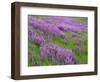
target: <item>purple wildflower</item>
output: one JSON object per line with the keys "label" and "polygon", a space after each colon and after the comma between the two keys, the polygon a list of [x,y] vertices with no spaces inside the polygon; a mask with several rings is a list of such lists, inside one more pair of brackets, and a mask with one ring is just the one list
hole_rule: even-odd
{"label": "purple wildflower", "polygon": [[36,42],[40,45],[42,45],[45,41],[44,37],[42,35],[36,34],[38,33],[34,30],[33,29],[31,25],[30,24],[28,29],[30,30],[28,30],[30,35],[31,39]]}
{"label": "purple wildflower", "polygon": [[43,46],[40,48],[41,56],[44,57],[52,57],[53,61],[54,59],[60,61],[58,60],[62,60],[68,63],[69,64],[73,64],[74,63],[73,58],[74,58],[73,55],[72,50],[68,49],[62,48],[54,44],[49,44],[51,43],[47,44],[49,45]]}
{"label": "purple wildflower", "polygon": [[43,20],[35,18],[36,17],[30,16],[29,17],[29,24],[33,25],[42,30],[46,32],[51,33],[58,36],[63,37],[65,37],[64,33],[55,26],[54,26],[50,24],[45,23]]}

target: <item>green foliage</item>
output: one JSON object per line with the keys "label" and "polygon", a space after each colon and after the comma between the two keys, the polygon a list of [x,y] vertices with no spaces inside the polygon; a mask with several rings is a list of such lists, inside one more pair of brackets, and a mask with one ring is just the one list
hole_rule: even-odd
{"label": "green foliage", "polygon": [[53,65],[52,64],[52,63],[49,59],[45,58],[43,58],[42,60],[41,58],[41,63],[39,63],[43,66]]}
{"label": "green foliage", "polygon": [[27,41],[29,41],[28,44],[28,55],[29,53],[28,58],[28,63],[29,61],[28,66],[32,66],[33,62],[35,62],[34,59],[38,59],[40,57],[38,57],[40,53],[40,50],[39,45],[34,42],[30,40]]}
{"label": "green foliage", "polygon": [[63,39],[63,38],[56,36],[53,37],[52,42],[53,43],[61,47],[66,48],[73,48],[75,44],[75,43],[71,35],[71,32],[69,31],[64,31],[64,32],[66,36],[66,40]]}

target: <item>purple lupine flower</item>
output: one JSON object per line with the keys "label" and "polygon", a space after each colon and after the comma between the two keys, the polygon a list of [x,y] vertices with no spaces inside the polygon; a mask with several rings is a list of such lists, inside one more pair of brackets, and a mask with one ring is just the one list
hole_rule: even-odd
{"label": "purple lupine flower", "polygon": [[45,41],[44,37],[41,35],[37,34],[37,33],[34,29],[33,31],[33,27],[30,25],[29,24],[28,30],[30,34],[31,39],[36,42],[40,45],[42,45]]}
{"label": "purple lupine flower", "polygon": [[40,44],[40,45],[44,43],[45,41],[44,37],[42,35],[38,35],[34,34],[32,36],[32,40],[33,40],[39,44]]}
{"label": "purple lupine flower", "polygon": [[57,49],[57,55],[58,57],[56,58],[60,58],[59,57],[63,59],[63,60],[69,64],[73,64],[74,63],[73,58],[74,60],[73,54],[71,49],[58,48]]}
{"label": "purple lupine flower", "polygon": [[81,32],[82,30],[81,26],[74,26],[76,25],[72,26],[74,25],[68,25],[67,23],[67,25],[63,23],[61,23],[57,25],[58,28],[62,30],[68,30],[77,32]]}
{"label": "purple lupine flower", "polygon": [[73,54],[71,49],[66,49],[66,52],[68,52],[64,54],[65,58],[65,61],[69,64],[74,64],[73,58],[74,60]]}
{"label": "purple lupine flower", "polygon": [[[43,21],[44,20],[48,21],[50,24],[55,24],[58,26],[55,26],[66,30],[79,31],[86,31],[87,29],[86,30],[87,26],[87,23],[83,23],[78,20],[75,20],[75,19],[63,16],[47,16],[43,17]],[[66,24],[67,24],[67,25],[66,26]]]}
{"label": "purple lupine flower", "polygon": [[68,63],[69,64],[73,64],[74,63],[73,59],[74,59],[72,51],[73,50],[62,48],[54,44],[49,43],[48,45],[40,47],[41,56],[44,57],[52,57],[53,61],[54,59],[57,60],[62,60]]}
{"label": "purple lupine flower", "polygon": [[67,24],[65,23],[72,25],[83,25],[83,23],[82,23],[78,20],[76,20],[73,18],[68,17],[64,16],[45,16],[42,18],[50,23],[52,23],[52,21],[55,23],[59,24],[60,23],[64,23]]}
{"label": "purple lupine flower", "polygon": [[29,17],[29,24],[32,24],[38,28],[46,32],[48,32],[61,37],[65,37],[64,33],[55,26],[50,24],[45,23],[43,20],[35,18],[36,17],[30,16]]}

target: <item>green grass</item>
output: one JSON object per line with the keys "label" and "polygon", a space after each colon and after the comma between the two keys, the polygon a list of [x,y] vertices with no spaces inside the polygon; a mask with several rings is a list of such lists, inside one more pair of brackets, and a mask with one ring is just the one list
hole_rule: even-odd
{"label": "green grass", "polygon": [[73,48],[74,44],[75,44],[73,38],[71,36],[71,32],[69,31],[64,31],[65,34],[67,38],[65,42],[64,39],[58,36],[54,36],[52,39],[52,43],[53,43],[61,47],[66,48]]}
{"label": "green grass", "polygon": [[34,57],[36,57],[35,60],[37,58],[38,60],[40,52],[39,45],[34,42],[30,40],[27,41],[29,41],[28,44],[28,55],[29,53],[28,59],[28,63],[29,61],[28,66],[31,66],[32,65],[34,61]]}
{"label": "green grass", "polygon": [[43,58],[42,60],[41,58],[41,63],[39,63],[43,66],[53,65],[52,64],[52,62],[47,58]]}
{"label": "green grass", "polygon": [[29,39],[28,45],[28,49],[30,54],[39,55],[40,53],[39,45],[34,42],[30,40]]}

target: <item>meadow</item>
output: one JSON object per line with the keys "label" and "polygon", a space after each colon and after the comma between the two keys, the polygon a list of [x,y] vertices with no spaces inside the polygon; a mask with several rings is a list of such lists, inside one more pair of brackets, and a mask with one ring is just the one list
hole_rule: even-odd
{"label": "meadow", "polygon": [[88,19],[85,17],[78,17],[60,16],[56,16],[38,15],[28,15],[28,66],[41,66],[58,65],[65,65],[82,64],[87,64],[88,62],[88,28]]}

